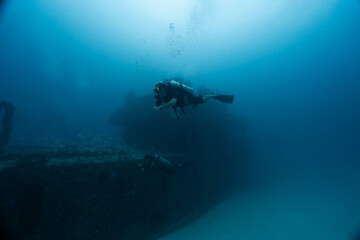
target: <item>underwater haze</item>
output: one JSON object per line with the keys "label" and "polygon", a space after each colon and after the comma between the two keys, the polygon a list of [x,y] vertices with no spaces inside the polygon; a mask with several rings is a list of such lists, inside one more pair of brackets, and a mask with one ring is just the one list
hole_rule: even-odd
{"label": "underwater haze", "polygon": [[11,102],[16,108],[10,145],[32,146],[40,144],[44,138],[75,139],[78,134],[116,136],[120,134],[109,122],[110,116],[120,107],[124,106],[126,93],[133,92],[137,95],[151,94],[155,84],[167,78],[180,77],[191,82],[195,90],[204,87],[218,93],[235,94],[234,104],[227,106],[228,111],[238,116],[246,123],[249,147],[246,153],[247,183],[230,199],[209,212],[195,223],[168,236],[163,239],[267,239],[289,240],[310,239],[360,239],[360,1],[356,0],[221,0],[156,0],[122,1],[8,0],[0,3],[0,100]]}

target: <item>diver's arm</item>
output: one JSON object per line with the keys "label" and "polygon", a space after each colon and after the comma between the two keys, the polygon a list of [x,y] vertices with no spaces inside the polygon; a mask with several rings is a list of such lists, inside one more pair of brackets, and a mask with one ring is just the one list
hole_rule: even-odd
{"label": "diver's arm", "polygon": [[177,99],[175,98],[173,98],[165,104],[161,106],[157,107],[159,106],[154,106],[154,111],[165,109],[173,107],[177,102]]}
{"label": "diver's arm", "polygon": [[177,101],[177,100],[176,98],[172,98],[172,99],[162,106],[161,107],[160,106],[161,110],[164,109],[170,108],[176,105]]}

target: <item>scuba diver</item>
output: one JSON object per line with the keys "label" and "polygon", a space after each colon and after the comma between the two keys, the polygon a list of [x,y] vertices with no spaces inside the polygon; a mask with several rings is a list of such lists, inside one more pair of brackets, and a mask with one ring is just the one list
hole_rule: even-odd
{"label": "scuba diver", "polygon": [[[165,80],[156,84],[154,89],[156,101],[153,110],[158,111],[165,109],[173,108],[174,112],[179,120],[179,116],[177,112],[178,106],[182,111],[185,115],[184,107],[192,104],[194,109],[198,104],[206,103],[211,98],[227,103],[233,103],[234,95],[226,95],[210,94],[203,96],[194,96],[192,88],[172,79]],[[165,103],[162,105],[163,101]]]}

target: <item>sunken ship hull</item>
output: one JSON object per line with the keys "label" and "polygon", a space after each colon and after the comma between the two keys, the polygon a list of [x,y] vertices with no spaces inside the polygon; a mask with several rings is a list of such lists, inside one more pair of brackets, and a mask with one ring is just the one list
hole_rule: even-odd
{"label": "sunken ship hull", "polygon": [[[27,149],[15,148],[2,155],[0,163],[0,214],[2,239],[23,239],[27,240],[44,239],[110,239],[149,240],[156,239],[194,220],[231,193],[241,182],[243,171],[241,151],[245,143],[244,139],[234,138],[243,129],[238,118],[229,115],[223,107],[214,103],[202,106],[194,112],[190,111],[179,120],[169,112],[153,113],[145,103],[149,102],[149,96],[142,97],[128,96],[129,100],[127,107],[114,114],[111,119],[112,124],[122,128],[123,140],[114,142],[89,140],[90,144],[61,144]],[[131,109],[138,109],[143,105],[143,111],[131,112]]]}

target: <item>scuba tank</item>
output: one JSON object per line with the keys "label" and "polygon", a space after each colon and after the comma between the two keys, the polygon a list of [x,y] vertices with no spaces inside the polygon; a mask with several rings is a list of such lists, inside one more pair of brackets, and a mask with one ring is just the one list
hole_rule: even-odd
{"label": "scuba tank", "polygon": [[166,159],[158,154],[145,154],[145,156],[142,162],[139,163],[139,166],[142,167],[146,167],[150,168],[155,167],[160,167],[160,169],[164,170],[170,173],[173,172],[179,168],[192,163],[192,161],[187,161],[189,160],[183,161],[178,161],[180,160],[174,161],[170,161],[167,159]]}
{"label": "scuba tank", "polygon": [[154,160],[159,162],[161,164],[168,167],[172,164],[168,161],[168,160],[162,157],[157,154],[154,154],[153,157]]}
{"label": "scuba tank", "polygon": [[193,88],[183,84],[177,81],[173,80],[165,80],[164,83],[166,86],[170,86],[175,87],[182,88],[186,91],[190,93],[193,93],[194,89],[193,91]]}

